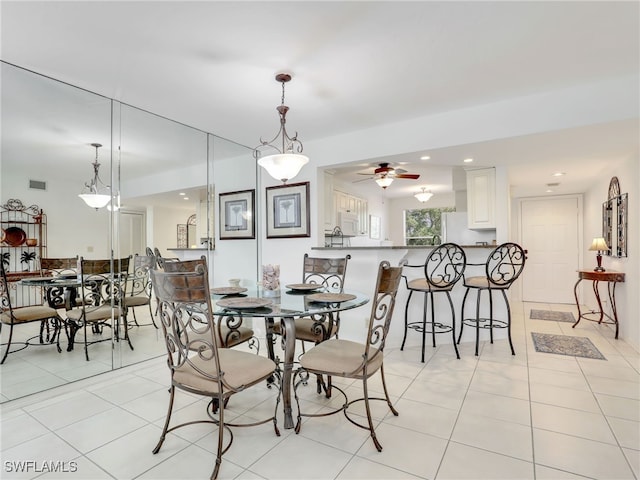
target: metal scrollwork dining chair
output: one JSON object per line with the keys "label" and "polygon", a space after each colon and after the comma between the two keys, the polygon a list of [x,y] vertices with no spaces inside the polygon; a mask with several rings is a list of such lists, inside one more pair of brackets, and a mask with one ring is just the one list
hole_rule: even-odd
{"label": "metal scrollwork dining chair", "polygon": [[[276,435],[280,435],[275,414],[268,418],[250,423],[232,423],[225,420],[226,403],[231,396],[242,392],[274,375],[279,376],[276,364],[268,358],[235,349],[221,348],[214,319],[206,267],[201,264],[196,266],[195,271],[170,273],[155,270],[150,274],[160,302],[160,320],[167,350],[171,381],[169,405],[162,433],[153,453],[158,453],[168,433],[184,426],[199,423],[211,423],[217,426],[217,444],[215,465],[210,478],[217,478],[224,453],[229,449],[233,441],[233,433],[229,427],[247,427],[273,422]],[[211,398],[210,406],[206,409],[209,419],[189,421],[170,427],[176,389]],[[225,430],[229,435],[228,443],[224,442]],[[280,400],[279,394],[275,407],[276,411]]]}
{"label": "metal scrollwork dining chair", "polygon": [[[370,401],[375,400],[385,401],[390,411],[397,417],[398,413],[392,404],[388,394],[383,367],[384,349],[398,289],[402,274],[402,267],[391,267],[388,261],[382,261],[379,266],[372,307],[364,343],[334,338],[325,341],[313,347],[300,357],[300,368],[294,373],[294,394],[298,409],[297,423],[295,429],[296,433],[300,433],[302,417],[320,417],[334,414],[342,411],[347,419],[356,426],[368,430],[378,452],[382,450],[382,446],[376,437],[374,424],[371,414]],[[305,413],[301,412],[299,396],[297,392],[300,385],[306,382],[310,374],[333,376],[362,380],[363,397],[349,401],[345,392],[337,386],[332,387],[344,396],[344,402],[341,407],[326,413]],[[385,398],[370,397],[368,381],[379,370]],[[364,402],[366,414],[367,424],[362,423],[347,411],[355,402]]]}
{"label": "metal scrollwork dining chair", "polygon": [[[30,345],[51,345],[55,343],[57,349],[60,354],[61,350],[59,339],[62,328],[64,322],[55,309],[44,305],[38,305],[19,307],[12,306],[10,289],[4,266],[0,261],[0,332],[1,334],[3,324],[9,328],[8,338],[7,342],[1,345],[6,345],[0,364],[4,363],[9,353],[14,353],[28,347]],[[14,328],[17,326],[27,324],[32,322],[46,322],[50,328],[46,328],[47,336],[43,338],[43,328],[40,329],[40,334],[23,341],[14,342]],[[16,343],[20,343],[20,347],[11,351],[12,345],[16,345]],[[39,343],[33,342],[34,338],[39,338]]]}
{"label": "metal scrollwork dining chair", "polygon": [[155,256],[143,256],[135,254],[133,260],[133,273],[128,278],[127,294],[123,299],[125,323],[128,321],[128,313],[130,308],[133,315],[135,326],[141,326],[136,319],[135,307],[147,306],[151,318],[151,322],[143,325],[152,325],[156,328],[158,328],[155,322],[153,312],[151,307],[152,287],[150,276],[150,270],[154,269],[155,261]]}

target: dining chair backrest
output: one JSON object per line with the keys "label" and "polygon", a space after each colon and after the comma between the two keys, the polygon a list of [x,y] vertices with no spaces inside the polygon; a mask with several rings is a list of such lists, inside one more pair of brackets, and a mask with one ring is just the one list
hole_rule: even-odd
{"label": "dining chair backrest", "polygon": [[4,264],[0,261],[0,270],[1,274],[0,279],[0,313],[11,312],[12,307],[11,302],[9,285],[7,279]]}
{"label": "dining chair backrest", "polygon": [[[159,303],[159,315],[167,350],[169,368],[173,371],[194,369],[205,378],[218,382],[221,392],[224,381],[219,368],[218,340],[212,314],[207,270],[201,263],[192,272],[165,272],[158,270],[151,270],[151,277]],[[216,368],[203,371],[201,362],[206,359],[214,361]]]}
{"label": "dining chair backrest", "polygon": [[153,256],[141,255],[135,254],[133,260],[133,272],[129,279],[128,295],[133,296],[144,294],[150,297],[151,293],[150,270],[154,269],[155,261],[155,257]]}
{"label": "dining chair backrest", "polygon": [[126,288],[129,265],[131,257],[125,257],[118,259],[86,259],[79,257],[77,261],[77,266],[78,270],[81,274],[81,280],[83,308],[97,307],[112,302],[116,305],[120,305],[122,297],[126,296]]}
{"label": "dining chair backrest", "polygon": [[41,276],[73,275],[77,274],[78,261],[78,257],[70,257],[68,258],[41,258],[40,262]]}
{"label": "dining chair backrest", "polygon": [[204,255],[199,258],[201,259],[179,261],[165,262],[164,265],[164,271],[169,273],[182,272],[195,272],[197,265],[203,265],[206,269],[207,263],[206,258]]}
{"label": "dining chair backrest", "polygon": [[[395,305],[396,297],[402,274],[402,267],[391,267],[388,261],[382,261],[379,266],[376,284],[368,327],[367,339],[364,358],[370,362],[378,355],[383,355],[383,353],[389,328]],[[376,350],[371,354],[372,349]]]}
{"label": "dining chair backrest", "polygon": [[457,283],[464,273],[466,266],[466,256],[464,251],[459,245],[452,243],[445,243],[432,250],[425,261],[424,270],[426,280],[431,286],[441,288],[447,288],[451,287]]}
{"label": "dining chair backrest", "polygon": [[508,288],[519,276],[524,268],[526,259],[526,254],[522,247],[515,243],[507,242],[496,247],[489,255],[486,264],[486,276],[490,283],[496,286]]}
{"label": "dining chair backrest", "polygon": [[347,268],[347,264],[351,256],[347,255],[342,258],[323,258],[311,257],[305,252],[303,266],[303,283],[312,283],[320,285],[335,292],[341,293],[344,288],[344,284]]}

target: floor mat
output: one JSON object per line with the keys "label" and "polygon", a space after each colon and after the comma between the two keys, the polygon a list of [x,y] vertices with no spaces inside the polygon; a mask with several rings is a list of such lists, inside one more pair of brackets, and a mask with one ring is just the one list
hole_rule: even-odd
{"label": "floor mat", "polygon": [[590,339],[583,337],[549,334],[532,332],[531,333],[536,352],[552,353],[556,354],[606,360],[602,354],[593,344]]}
{"label": "floor mat", "polygon": [[566,312],[546,310],[540,310],[532,309],[530,312],[530,319],[544,320],[575,323],[575,319],[572,312]]}

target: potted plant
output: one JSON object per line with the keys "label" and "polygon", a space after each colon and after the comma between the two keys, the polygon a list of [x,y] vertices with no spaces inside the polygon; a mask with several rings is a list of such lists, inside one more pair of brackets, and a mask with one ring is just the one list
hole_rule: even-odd
{"label": "potted plant", "polygon": [[32,264],[29,262],[33,262],[36,258],[36,252],[31,252],[23,251],[21,255],[21,263],[23,263],[27,265],[24,271],[28,271],[32,270]]}

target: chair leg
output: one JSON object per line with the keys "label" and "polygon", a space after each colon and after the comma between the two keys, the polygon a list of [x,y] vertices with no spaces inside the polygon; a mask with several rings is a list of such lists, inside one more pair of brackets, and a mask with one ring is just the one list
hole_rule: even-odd
{"label": "chair leg", "polygon": [[386,384],[383,363],[380,368],[380,372],[382,383],[384,393],[387,404],[394,416],[398,416],[398,413],[391,403]]}
{"label": "chair leg", "polygon": [[226,402],[219,397],[218,400],[219,404],[218,423],[218,442],[215,466],[211,476],[212,480],[217,478],[219,471],[221,463],[221,459],[223,450],[224,430],[224,403]]}
{"label": "chair leg", "polygon": [[465,304],[470,290],[471,289],[467,288],[464,295],[462,303],[461,314],[461,325],[457,343],[459,344],[461,340],[463,328],[464,326],[464,312]]}
{"label": "chair leg", "polygon": [[490,339],[490,343],[493,344],[493,312],[492,291],[489,287],[488,291],[489,299],[489,325]]}
{"label": "chair leg", "polygon": [[84,335],[84,345],[86,361],[89,361],[88,348],[87,329],[87,323],[85,319],[84,324],[84,329],[83,327]]}
{"label": "chair leg", "polygon": [[449,292],[446,292],[448,300],[450,305],[452,316],[452,341],[456,355],[457,359],[460,359],[460,357],[456,341],[455,329],[456,325],[455,311],[453,303]]}
{"label": "chair leg", "polygon": [[426,333],[426,315],[428,304],[428,295],[425,291],[423,301],[423,307],[422,330],[422,347],[421,360],[424,364],[425,355]]}
{"label": "chair leg", "polygon": [[[139,327],[140,326],[137,320],[136,314],[135,311],[135,307],[132,307],[131,310],[132,312],[135,325],[135,326]],[[125,312],[129,311],[127,310],[129,309],[125,309]],[[128,313],[125,313],[125,317],[127,314]],[[125,320],[126,322],[126,317]]]}
{"label": "chair leg", "polygon": [[382,446],[376,437],[375,431],[372,419],[370,406],[369,401],[367,384],[367,380],[366,376],[363,380],[363,384],[364,400],[368,423],[369,427],[370,435],[376,448],[378,452],[382,452]]}
{"label": "chair leg", "polygon": [[4,355],[0,364],[4,363],[7,357],[10,350],[11,341],[12,341],[13,328],[13,324],[10,324],[9,327],[10,328],[9,333],[9,337],[8,341]]}
{"label": "chair leg", "polygon": [[154,454],[158,453],[165,439],[167,433],[170,420],[172,413],[172,409],[174,401],[175,391],[175,386],[171,385],[169,390],[170,394],[169,404],[164,426],[159,440],[152,452]]}
{"label": "chair leg", "polygon": [[405,322],[404,327],[404,334],[400,350],[403,351],[405,344],[407,336],[408,328],[408,311],[409,305],[412,295],[414,291],[410,289],[409,294],[405,306],[405,313],[404,318]]}
{"label": "chair leg", "polygon": [[502,290],[502,294],[505,301],[507,312],[507,331],[509,343],[512,354],[513,355],[515,355],[515,351],[513,345],[511,335],[511,321],[510,306],[505,290]]}
{"label": "chair leg", "polygon": [[475,324],[476,332],[475,355],[476,356],[478,356],[479,344],[479,334],[480,328],[479,324],[480,320],[480,310],[481,294],[482,290],[478,289],[477,293],[476,308],[476,326]]}
{"label": "chair leg", "polygon": [[149,311],[151,320],[152,323],[155,328],[158,329],[158,327],[156,323],[155,322],[154,316],[152,310],[151,303],[151,299],[149,299],[148,306]]}
{"label": "chair leg", "polygon": [[432,341],[432,345],[435,349],[436,345],[436,337],[435,318],[435,314],[434,297],[433,292],[429,292],[429,295],[431,303],[431,321]]}

